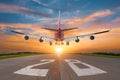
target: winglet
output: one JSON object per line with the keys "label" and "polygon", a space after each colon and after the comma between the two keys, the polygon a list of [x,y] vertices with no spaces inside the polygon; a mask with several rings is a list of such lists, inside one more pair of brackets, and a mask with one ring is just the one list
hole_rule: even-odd
{"label": "winglet", "polygon": [[60,21],[60,9],[59,11],[59,23]]}

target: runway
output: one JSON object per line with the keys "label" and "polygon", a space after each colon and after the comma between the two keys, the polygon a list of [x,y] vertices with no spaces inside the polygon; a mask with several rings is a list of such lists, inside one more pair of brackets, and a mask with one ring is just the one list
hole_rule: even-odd
{"label": "runway", "polygon": [[65,55],[59,56],[59,57],[53,54],[44,54],[42,55],[30,56],[24,57],[20,57],[8,59],[0,60],[0,80],[120,80],[120,59],[110,58],[101,57],[89,56],[71,55]]}

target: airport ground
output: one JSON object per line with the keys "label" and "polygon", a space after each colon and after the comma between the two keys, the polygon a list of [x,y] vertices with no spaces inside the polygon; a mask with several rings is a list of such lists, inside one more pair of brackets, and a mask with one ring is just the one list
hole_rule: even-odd
{"label": "airport ground", "polygon": [[52,54],[39,54],[41,55],[29,56],[20,57],[4,59],[0,60],[0,80],[119,80],[120,78],[119,73],[120,75],[120,59],[114,58],[101,57],[91,56],[73,55],[73,54],[57,56]]}

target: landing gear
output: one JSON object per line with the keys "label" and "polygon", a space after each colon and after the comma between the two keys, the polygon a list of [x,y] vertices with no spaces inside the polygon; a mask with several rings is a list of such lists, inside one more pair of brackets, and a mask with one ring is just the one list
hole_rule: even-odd
{"label": "landing gear", "polygon": [[52,43],[52,42],[50,42],[49,44],[51,47]]}
{"label": "landing gear", "polygon": [[61,45],[64,45],[63,41],[62,43],[61,41]]}
{"label": "landing gear", "polygon": [[64,42],[62,41],[57,41],[56,40],[55,45],[64,45]]}
{"label": "landing gear", "polygon": [[66,45],[69,46],[69,42],[66,42]]}

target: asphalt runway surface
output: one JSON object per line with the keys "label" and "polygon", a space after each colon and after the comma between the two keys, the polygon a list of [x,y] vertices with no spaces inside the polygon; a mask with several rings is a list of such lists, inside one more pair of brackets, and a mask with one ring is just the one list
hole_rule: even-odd
{"label": "asphalt runway surface", "polygon": [[42,55],[30,56],[24,57],[20,57],[8,59],[0,60],[0,80],[120,80],[120,59],[110,58],[101,57],[89,56],[71,55],[65,55],[59,56],[59,57],[53,54],[44,54]]}

